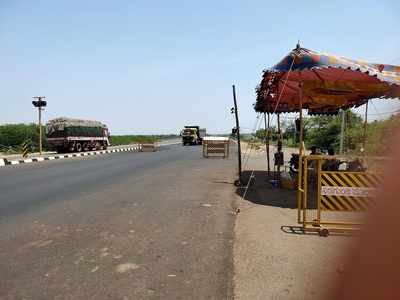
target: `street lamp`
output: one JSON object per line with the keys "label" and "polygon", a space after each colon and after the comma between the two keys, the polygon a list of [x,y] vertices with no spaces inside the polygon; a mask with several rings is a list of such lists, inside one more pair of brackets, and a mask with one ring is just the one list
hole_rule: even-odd
{"label": "street lamp", "polygon": [[38,108],[38,110],[39,118],[38,116],[39,122],[39,150],[40,156],[42,153],[42,130],[41,117],[41,113],[44,108],[42,107],[46,107],[47,103],[46,101],[42,100],[43,99],[47,98],[43,96],[37,96],[32,98],[37,99],[37,101],[32,101],[33,106]]}

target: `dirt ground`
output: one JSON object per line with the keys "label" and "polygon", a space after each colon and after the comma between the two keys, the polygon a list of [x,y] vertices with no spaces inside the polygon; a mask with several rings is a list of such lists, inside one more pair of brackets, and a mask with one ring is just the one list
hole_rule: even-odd
{"label": "dirt ground", "polygon": [[[249,176],[254,169],[254,183],[249,188],[243,198],[244,188],[237,188],[237,204],[240,209],[235,225],[234,260],[234,289],[235,299],[324,299],[324,294],[332,281],[343,275],[344,271],[344,257],[348,249],[358,238],[354,236],[335,236],[323,237],[313,234],[305,234],[298,230],[296,199],[295,191],[273,188],[268,181],[266,171],[266,159],[265,152],[260,151],[252,151],[246,165],[244,175]],[[289,160],[292,149],[285,149],[285,161]]]}

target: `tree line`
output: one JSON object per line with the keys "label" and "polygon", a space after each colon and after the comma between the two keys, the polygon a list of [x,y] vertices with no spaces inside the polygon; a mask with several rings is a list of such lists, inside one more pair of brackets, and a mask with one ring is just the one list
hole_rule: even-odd
{"label": "tree line", "polygon": [[[26,142],[29,146],[31,152],[37,152],[39,148],[39,125],[32,123],[28,124],[10,124],[0,125],[0,152],[7,153],[19,153],[21,150],[21,146]],[[139,143],[177,137],[177,135],[169,134],[171,135],[110,135],[110,145],[123,145],[135,143]],[[42,127],[43,137],[43,150],[47,151],[51,150],[47,143],[45,132],[45,126]]]}
{"label": "tree line", "polygon": [[[317,116],[311,116],[304,119],[304,141],[307,148],[315,146],[324,151],[329,149],[333,149],[335,153],[339,153],[341,130],[341,115],[325,116],[327,115],[319,115]],[[400,124],[400,117],[395,115],[388,119],[370,122],[367,125],[366,145],[365,150],[367,154],[374,155],[385,154],[390,148],[390,138],[392,133]],[[346,153],[359,153],[363,146],[364,134],[364,122],[362,118],[350,110],[345,112],[344,150]],[[299,134],[294,121],[290,122],[284,120],[281,124],[281,138],[284,145],[297,148],[299,140]],[[278,139],[279,135],[276,126],[270,128],[270,139],[275,143]],[[258,139],[265,140],[265,129],[258,129],[255,134]]]}

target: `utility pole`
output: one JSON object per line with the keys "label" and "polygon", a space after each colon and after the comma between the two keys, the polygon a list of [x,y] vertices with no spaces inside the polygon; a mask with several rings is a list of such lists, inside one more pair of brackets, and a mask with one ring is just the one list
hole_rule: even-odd
{"label": "utility pole", "polygon": [[37,101],[31,101],[35,108],[36,107],[38,108],[38,112],[39,132],[39,150],[40,156],[42,153],[42,130],[41,113],[44,108],[42,107],[46,107],[47,103],[46,101],[42,100],[43,99],[47,98],[43,96],[37,96],[32,98],[37,99]]}
{"label": "utility pole", "polygon": [[232,86],[233,90],[233,94],[234,108],[232,109],[235,114],[236,126],[237,141],[238,147],[238,162],[239,178],[237,184],[238,186],[242,184],[243,183],[242,178],[242,171],[241,152],[240,133],[240,128],[239,124],[238,111],[236,96],[236,94],[235,85]]}
{"label": "utility pole", "polygon": [[339,153],[342,154],[343,154],[344,146],[345,128],[345,110],[342,109],[341,112],[341,126],[340,143],[340,148]]}

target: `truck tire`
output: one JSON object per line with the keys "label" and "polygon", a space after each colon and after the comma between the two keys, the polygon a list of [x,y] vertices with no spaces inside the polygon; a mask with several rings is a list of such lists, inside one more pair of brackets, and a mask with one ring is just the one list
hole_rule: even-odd
{"label": "truck tire", "polygon": [[77,152],[81,152],[82,150],[82,145],[80,143],[76,143],[75,147],[76,151]]}

